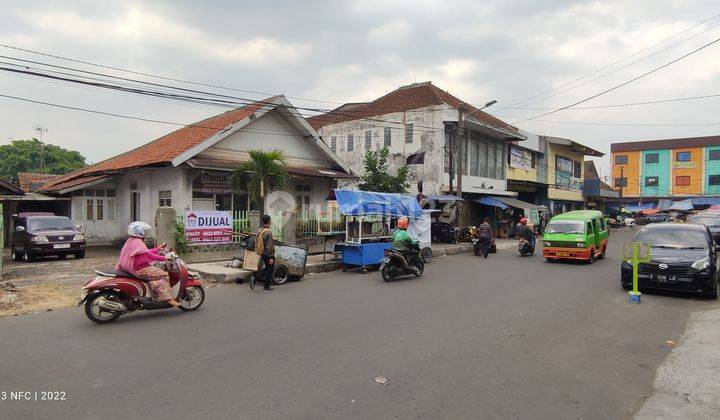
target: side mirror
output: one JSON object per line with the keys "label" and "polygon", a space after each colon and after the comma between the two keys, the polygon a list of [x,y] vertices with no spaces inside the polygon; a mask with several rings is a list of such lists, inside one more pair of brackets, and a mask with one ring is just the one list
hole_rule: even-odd
{"label": "side mirror", "polygon": [[21,226],[17,226],[15,229],[16,232],[23,232],[25,231],[25,227]]}

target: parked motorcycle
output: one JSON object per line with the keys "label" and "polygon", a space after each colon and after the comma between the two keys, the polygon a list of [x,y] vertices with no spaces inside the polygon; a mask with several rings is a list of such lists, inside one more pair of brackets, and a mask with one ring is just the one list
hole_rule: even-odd
{"label": "parked motorcycle", "polygon": [[460,229],[455,225],[450,223],[440,222],[436,222],[431,225],[431,233],[433,242],[445,243],[457,243],[461,235]]}
{"label": "parked motorcycle", "polygon": [[[78,307],[84,303],[86,316],[92,321],[101,324],[113,322],[123,314],[140,310],[149,310],[168,309],[173,307],[168,303],[153,301],[149,284],[145,281],[121,270],[113,269],[95,270],[96,275],[89,279],[83,289],[85,294],[78,303]],[[180,309],[184,311],[193,311],[198,309],[203,303],[205,299],[205,292],[198,275],[189,272],[184,262],[174,253],[168,253],[166,264],[170,280],[171,293],[181,305]]]}
{"label": "parked motorcycle", "polygon": [[[397,277],[414,274],[417,278],[423,275],[424,269],[424,261],[421,257],[419,245],[416,244],[411,246],[411,247],[415,252],[411,258],[407,261],[408,267],[406,270],[404,267],[405,255],[397,251],[390,249],[386,249],[384,252],[384,256],[381,260],[380,270],[382,277],[385,282],[389,282]],[[410,271],[410,267],[415,267],[417,272]]]}
{"label": "parked motorcycle", "polygon": [[518,249],[521,257],[529,256],[533,255],[535,250],[535,246],[529,242],[526,238],[522,238],[519,240]]}

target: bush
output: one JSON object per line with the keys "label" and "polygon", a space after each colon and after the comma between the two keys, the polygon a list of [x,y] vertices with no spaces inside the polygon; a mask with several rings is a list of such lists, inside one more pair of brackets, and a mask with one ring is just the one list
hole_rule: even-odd
{"label": "bush", "polygon": [[186,253],[189,249],[188,245],[188,241],[185,235],[185,227],[183,222],[177,220],[176,225],[175,237],[176,247],[176,251],[179,253]]}

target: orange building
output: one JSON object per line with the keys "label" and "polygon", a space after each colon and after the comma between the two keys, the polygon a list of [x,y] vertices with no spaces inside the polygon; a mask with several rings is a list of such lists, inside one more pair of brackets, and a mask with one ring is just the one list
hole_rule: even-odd
{"label": "orange building", "polygon": [[625,152],[612,152],[612,170],[613,186],[616,190],[622,187],[622,195],[631,197],[640,195],[640,161],[641,151],[627,151]]}
{"label": "orange building", "polygon": [[685,196],[701,195],[703,188],[703,148],[699,147],[686,147],[684,148],[676,148],[672,150],[671,159],[671,169],[672,195]]}

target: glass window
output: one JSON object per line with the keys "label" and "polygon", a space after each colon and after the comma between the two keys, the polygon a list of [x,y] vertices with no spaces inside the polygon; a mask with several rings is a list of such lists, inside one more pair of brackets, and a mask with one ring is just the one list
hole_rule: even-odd
{"label": "glass window", "polygon": [[365,150],[370,150],[372,146],[372,132],[368,130],[369,131],[365,131]]}
{"label": "glass window", "polygon": [[706,249],[708,245],[708,240],[705,232],[697,229],[679,228],[644,228],[637,234],[636,241],[643,242],[649,244],[651,248],[688,249]]}
{"label": "glass window", "polygon": [[405,143],[413,143],[414,127],[414,126],[411,122],[410,124],[406,124],[405,135]]}
{"label": "glass window", "polygon": [[462,171],[463,175],[468,175],[468,167],[467,144],[467,139],[463,137],[459,139],[461,152],[460,150],[462,161]]}
{"label": "glass window", "polygon": [[106,199],[106,203],[105,207],[106,217],[107,220],[115,220],[115,198],[110,197]]}
{"label": "glass window", "polygon": [[95,199],[96,203],[96,215],[95,213],[96,219],[94,220],[104,220],[104,199],[102,198],[97,198]]}
{"label": "glass window", "polygon": [[384,146],[386,147],[390,147],[391,145],[391,128],[389,127],[385,127],[384,130]]}
{"label": "glass window", "polygon": [[716,149],[712,150],[709,150],[708,155],[708,160],[720,160],[720,149]]}
{"label": "glass window", "polygon": [[626,155],[616,155],[615,158],[615,164],[618,165],[626,165],[628,162],[628,156]]}
{"label": "glass window", "polygon": [[691,185],[690,176],[677,176],[676,179],[676,186],[689,186]]}
{"label": "glass window", "polygon": [[584,234],[585,232],[585,224],[583,221],[575,220],[556,220],[550,222],[547,226],[546,231],[547,233]]}
{"label": "glass window", "polygon": [[337,138],[336,136],[332,136],[330,140],[330,147],[333,152],[336,152],[337,148]]}
{"label": "glass window", "polygon": [[712,186],[720,185],[720,175],[710,175],[709,178],[709,185],[714,185]]}
{"label": "glass window", "polygon": [[106,190],[106,196],[109,197],[115,197],[116,192],[114,191],[116,190]]}
{"label": "glass window", "polygon": [[659,178],[656,176],[652,176],[654,177],[645,177],[645,186],[651,187],[655,187],[659,185]]}
{"label": "glass window", "polygon": [[468,145],[468,167],[469,165],[468,171],[470,176],[478,176],[478,139],[474,138],[470,138]]}
{"label": "glass window", "polygon": [[645,155],[645,162],[646,164],[657,163],[659,162],[659,153],[649,153]]}
{"label": "glass window", "polygon": [[350,133],[351,134],[347,134],[347,151],[349,152],[354,150],[354,134]]}
{"label": "glass window", "polygon": [[27,231],[46,230],[61,230],[74,229],[73,223],[69,218],[62,216],[42,216],[38,217],[33,217],[27,218]]}
{"label": "glass window", "polygon": [[573,161],[573,170],[574,168],[573,176],[576,178],[581,178],[582,166],[581,162],[575,161]]}
{"label": "glass window", "polygon": [[86,198],[86,215],[85,220],[94,220],[94,201],[92,198],[88,198],[87,200]]}
{"label": "glass window", "polygon": [[687,162],[691,161],[691,152],[689,151],[685,151],[683,152],[677,152],[676,155],[676,161],[679,162]]}
{"label": "glass window", "polygon": [[627,187],[627,178],[623,177],[624,178],[615,178],[615,183],[614,181],[615,187]]}
{"label": "glass window", "polygon": [[232,204],[232,194],[216,194],[215,199],[216,203],[216,210],[221,211],[230,211]]}
{"label": "glass window", "polygon": [[489,161],[488,152],[488,143],[484,140],[480,140],[478,146],[479,150],[478,159],[478,167],[479,165],[478,174],[481,177],[488,177],[488,159]]}
{"label": "glass window", "polygon": [[159,206],[162,207],[170,207],[172,206],[171,191],[159,191]]}

